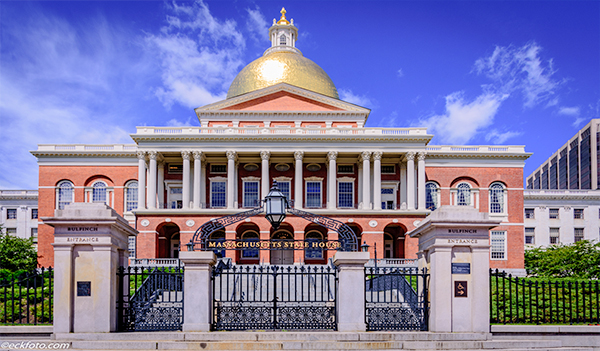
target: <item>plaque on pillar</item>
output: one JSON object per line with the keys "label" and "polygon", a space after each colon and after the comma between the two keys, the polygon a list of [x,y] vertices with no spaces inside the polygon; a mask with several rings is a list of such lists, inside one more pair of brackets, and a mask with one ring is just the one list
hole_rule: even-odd
{"label": "plaque on pillar", "polygon": [[77,284],[77,295],[78,297],[82,297],[91,296],[91,282],[89,281],[78,281]]}
{"label": "plaque on pillar", "polygon": [[467,282],[468,281],[455,281],[454,288],[454,297],[464,297],[464,298],[468,297]]}

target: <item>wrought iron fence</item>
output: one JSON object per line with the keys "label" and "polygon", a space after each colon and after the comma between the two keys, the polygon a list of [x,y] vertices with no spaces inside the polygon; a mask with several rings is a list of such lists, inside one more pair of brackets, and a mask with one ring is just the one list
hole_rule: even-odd
{"label": "wrought iron fence", "polygon": [[515,277],[505,272],[490,269],[490,322],[502,324],[600,324],[600,284],[598,280],[569,280],[565,279],[545,280]]}
{"label": "wrought iron fence", "polygon": [[9,325],[24,324],[31,324],[36,325],[53,323],[53,268],[39,268],[31,272],[22,274],[7,280],[0,281],[0,323]]}
{"label": "wrought iron fence", "polygon": [[395,268],[387,267],[365,267],[365,321],[367,325],[367,330],[415,330],[426,331],[428,327],[429,304],[428,297],[428,285],[429,275],[424,268],[420,270],[416,267],[399,267]]}
{"label": "wrought iron fence", "polygon": [[336,296],[337,282],[336,269],[329,266],[230,266],[222,265],[214,268],[212,273],[214,318],[212,326],[214,330],[240,330],[291,329],[301,330],[320,329],[337,330],[336,311]]}
{"label": "wrought iron fence", "polygon": [[183,322],[184,286],[184,267],[142,267],[136,266],[134,267],[120,267],[117,273],[121,295],[117,301],[118,319],[118,331],[156,331],[181,330]]}

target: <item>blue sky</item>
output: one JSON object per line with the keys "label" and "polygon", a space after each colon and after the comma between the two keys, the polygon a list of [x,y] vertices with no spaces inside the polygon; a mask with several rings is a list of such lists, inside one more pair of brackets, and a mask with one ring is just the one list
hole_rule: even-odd
{"label": "blue sky", "polygon": [[44,143],[132,143],[129,135],[140,125],[166,126],[199,125],[192,108],[223,99],[232,80],[245,65],[259,57],[270,44],[267,38],[268,27],[283,5],[299,29],[298,48],[327,72],[337,87],[341,98],[372,109],[366,127],[398,127],[427,126],[434,137],[431,144],[497,144],[526,145],[526,150],[535,154],[526,162],[525,175],[529,174],[589,120],[600,116],[600,1],[244,1],[128,1],[0,2],[0,189],[37,189],[37,163],[29,151]]}

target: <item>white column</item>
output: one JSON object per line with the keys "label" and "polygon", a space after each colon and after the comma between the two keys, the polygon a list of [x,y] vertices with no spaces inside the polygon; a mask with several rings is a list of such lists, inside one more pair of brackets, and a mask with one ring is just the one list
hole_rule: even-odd
{"label": "white column", "polygon": [[194,177],[193,185],[194,183],[193,190],[193,209],[200,209],[201,197],[201,187],[200,183],[201,175],[201,164],[203,155],[201,151],[193,151],[194,163]]}
{"label": "white column", "polygon": [[146,170],[145,151],[137,151],[138,163],[138,210],[147,208],[145,206],[146,200],[145,202],[146,196],[145,198],[146,192]]}
{"label": "white column", "polygon": [[148,209],[156,209],[156,195],[157,191],[156,187],[157,183],[157,156],[158,156],[156,151],[148,151],[149,164],[149,168],[148,189]]}
{"label": "white column", "polygon": [[227,209],[234,209],[234,196],[235,192],[234,188],[235,180],[235,164],[237,157],[237,153],[234,151],[227,151],[226,154],[228,160],[227,173]]}
{"label": "white column", "polygon": [[363,178],[363,167],[361,162],[357,162],[358,168],[358,173],[357,171],[358,177],[358,187],[357,191],[358,195],[357,201],[358,203],[358,208],[361,209],[363,208]]}
{"label": "white column", "polygon": [[361,152],[361,157],[363,165],[363,209],[371,209],[370,186],[370,160],[371,152],[367,151]]}
{"label": "white column", "polygon": [[415,177],[414,161],[415,153],[413,152],[409,152],[406,154],[407,162],[407,206],[408,210],[415,210],[415,181],[414,177]]}
{"label": "white column", "polygon": [[190,197],[190,167],[191,151],[182,151],[183,165],[183,175],[182,198],[182,209],[189,209]]}
{"label": "white column", "polygon": [[406,163],[402,162],[401,162],[399,166],[400,166],[400,208],[402,209],[406,209],[407,199],[407,188],[406,190],[407,182],[407,178]]}
{"label": "white column", "polygon": [[157,189],[158,199],[159,208],[165,208],[164,203],[165,203],[164,188],[164,162],[159,162],[158,165],[157,185]]}
{"label": "white column", "polygon": [[302,208],[303,198],[303,161],[304,151],[294,151],[295,165],[295,175],[294,179],[295,185],[294,206],[297,210]]}
{"label": "white column", "polygon": [[270,151],[260,151],[261,161],[261,193],[260,198],[264,198],[269,192],[269,179],[269,165]]}
{"label": "white column", "polygon": [[201,208],[205,208],[207,207],[205,203],[206,201],[206,163],[204,158],[201,163],[200,187],[200,195],[201,199],[200,202],[200,206]]}
{"label": "white column", "polygon": [[382,210],[381,203],[381,164],[382,152],[373,152],[373,157],[374,165],[373,163],[374,177],[374,187],[373,194],[374,210]]}
{"label": "white column", "polygon": [[331,151],[327,153],[327,158],[329,162],[328,183],[328,208],[333,209],[337,208],[336,193],[337,168],[336,161],[338,155],[338,151]]}
{"label": "white column", "polygon": [[425,167],[425,162],[426,152],[419,152],[418,155],[418,210],[426,210],[426,203],[425,184],[426,180]]}

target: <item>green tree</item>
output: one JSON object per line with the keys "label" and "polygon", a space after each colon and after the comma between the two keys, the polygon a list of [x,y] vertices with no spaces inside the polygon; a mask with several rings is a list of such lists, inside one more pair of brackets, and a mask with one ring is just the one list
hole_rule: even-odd
{"label": "green tree", "polygon": [[4,233],[4,231],[0,226],[0,269],[12,272],[23,271],[31,271],[36,268],[38,256],[32,238],[25,239]]}
{"label": "green tree", "polygon": [[525,267],[529,275],[552,278],[567,277],[586,279],[594,278],[599,280],[600,276],[600,243],[583,240],[576,243],[569,245],[560,244],[542,248],[534,248],[525,250]]}

